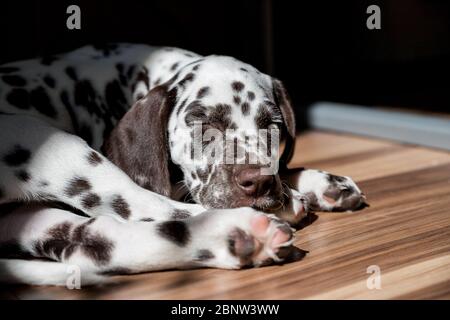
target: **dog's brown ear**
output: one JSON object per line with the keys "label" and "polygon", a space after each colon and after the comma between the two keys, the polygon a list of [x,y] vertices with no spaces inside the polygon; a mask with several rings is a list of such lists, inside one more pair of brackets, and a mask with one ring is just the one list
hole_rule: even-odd
{"label": "dog's brown ear", "polygon": [[275,102],[279,107],[281,111],[284,121],[286,134],[285,145],[283,152],[280,158],[280,170],[285,170],[294,153],[295,143],[296,130],[295,121],[295,115],[292,107],[290,98],[282,82],[277,79],[273,78],[273,86],[274,96],[276,100]]}
{"label": "dog's brown ear", "polygon": [[142,187],[166,196],[170,196],[171,188],[169,169],[169,150],[167,132],[167,126],[170,115],[176,99],[176,91],[173,90],[168,92],[166,86],[158,86],[153,89],[144,97],[136,102],[132,107],[119,122],[105,141],[102,148],[103,153],[115,164],[130,176],[136,183]]}

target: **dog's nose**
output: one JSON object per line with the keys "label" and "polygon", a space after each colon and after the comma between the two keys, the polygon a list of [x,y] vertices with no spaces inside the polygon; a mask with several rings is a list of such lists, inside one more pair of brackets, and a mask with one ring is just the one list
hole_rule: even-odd
{"label": "dog's nose", "polygon": [[274,176],[270,175],[262,175],[260,168],[247,168],[240,171],[236,173],[235,178],[236,183],[239,188],[248,196],[253,196],[255,197],[264,195],[268,193],[272,186],[274,181]]}

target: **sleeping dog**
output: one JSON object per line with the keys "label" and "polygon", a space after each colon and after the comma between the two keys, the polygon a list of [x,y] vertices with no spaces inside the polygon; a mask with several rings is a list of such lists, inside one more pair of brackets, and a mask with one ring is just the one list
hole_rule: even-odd
{"label": "sleeping dog", "polygon": [[[287,165],[293,153],[295,138],[295,118],[286,90],[281,82],[232,57],[213,55],[204,57],[182,49],[126,44],[99,47],[87,46],[65,54],[6,64],[0,67],[0,206],[0,261],[1,281],[65,285],[68,267],[75,266],[81,270],[81,282],[87,284],[105,280],[108,276],[174,268],[209,267],[234,269],[283,261],[293,250],[293,231],[288,223],[295,224],[310,210],[332,211],[355,210],[365,205],[364,196],[351,179],[316,170],[304,169],[288,170]],[[285,147],[278,158],[280,140]]]}

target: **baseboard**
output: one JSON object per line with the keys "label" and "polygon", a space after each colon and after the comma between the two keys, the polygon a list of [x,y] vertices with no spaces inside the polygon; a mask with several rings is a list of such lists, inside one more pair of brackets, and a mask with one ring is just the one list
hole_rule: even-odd
{"label": "baseboard", "polygon": [[405,143],[443,149],[450,151],[450,119],[441,118],[434,116],[419,115],[406,112],[390,111],[369,108],[361,106],[327,102],[319,102],[312,105],[308,112],[308,118],[311,128],[330,130],[392,140]]}

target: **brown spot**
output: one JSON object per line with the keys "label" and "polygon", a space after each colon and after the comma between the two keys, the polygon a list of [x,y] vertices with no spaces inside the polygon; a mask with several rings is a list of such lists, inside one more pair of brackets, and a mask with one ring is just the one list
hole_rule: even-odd
{"label": "brown spot", "polygon": [[211,123],[222,123],[226,129],[230,124],[230,119],[231,111],[232,109],[230,105],[226,104],[217,104],[214,109],[210,114],[208,118]]}
{"label": "brown spot", "polygon": [[210,90],[209,87],[205,86],[200,89],[199,90],[197,94],[197,99],[200,99],[204,97],[208,94],[209,90]]}
{"label": "brown spot", "polygon": [[70,231],[72,226],[70,222],[64,222],[53,227],[48,230],[46,239],[41,241],[37,241],[34,245],[34,249],[37,254],[42,257],[45,257],[56,260],[61,260],[63,251],[67,248],[71,246],[70,239]]}
{"label": "brown spot", "polygon": [[173,64],[170,68],[171,71],[175,71],[177,68],[179,64],[179,62],[177,62]]}
{"label": "brown spot", "polygon": [[215,257],[213,253],[210,250],[206,249],[202,249],[197,252],[195,260],[198,261],[205,261],[213,259]]}
{"label": "brown spot", "polygon": [[231,86],[234,91],[239,92],[243,90],[245,86],[242,82],[238,81],[233,81],[235,82],[232,82]]}
{"label": "brown spot", "polygon": [[118,195],[116,195],[113,200],[111,204],[112,207],[115,212],[120,216],[125,219],[128,219],[131,214],[128,203],[123,198],[122,196]]}
{"label": "brown spot", "polygon": [[249,101],[253,101],[255,98],[255,93],[251,91],[248,91],[247,94]]}
{"label": "brown spot", "polygon": [[173,220],[182,220],[191,217],[191,213],[189,211],[180,209],[175,209],[172,213],[171,215]]}
{"label": "brown spot", "polygon": [[91,165],[96,166],[99,164],[100,164],[104,161],[103,160],[100,155],[96,152],[95,151],[91,151],[88,156],[88,161]]}
{"label": "brown spot", "polygon": [[194,73],[191,72],[187,74],[183,79],[179,81],[179,85],[182,86],[183,86],[188,82],[189,82],[193,81],[195,77]]}
{"label": "brown spot", "polygon": [[233,98],[234,103],[238,105],[241,103],[241,98],[239,96],[235,95]]}
{"label": "brown spot", "polygon": [[250,106],[247,102],[243,102],[245,103],[242,103],[241,108],[242,114],[244,115],[248,115],[250,110]]}
{"label": "brown spot", "polygon": [[66,187],[65,192],[67,196],[72,197],[80,194],[91,189],[91,186],[89,182],[86,178],[80,177],[75,177],[68,183],[70,184]]}
{"label": "brown spot", "polygon": [[93,193],[88,193],[82,200],[82,204],[85,209],[91,209],[101,204],[101,198],[97,195]]}
{"label": "brown spot", "polygon": [[258,128],[261,129],[266,129],[272,122],[272,115],[265,105],[260,105],[258,108],[257,113],[255,117],[255,121]]}
{"label": "brown spot", "polygon": [[246,265],[251,262],[251,258],[255,250],[255,243],[253,237],[242,230],[237,228],[231,232],[228,239],[228,247],[230,252],[235,256],[239,257],[242,265]]}
{"label": "brown spot", "polygon": [[190,238],[190,233],[186,224],[182,221],[168,221],[162,223],[158,225],[158,233],[165,238],[173,242],[179,246],[185,246],[189,242]]}

